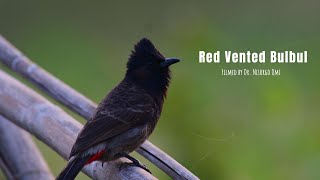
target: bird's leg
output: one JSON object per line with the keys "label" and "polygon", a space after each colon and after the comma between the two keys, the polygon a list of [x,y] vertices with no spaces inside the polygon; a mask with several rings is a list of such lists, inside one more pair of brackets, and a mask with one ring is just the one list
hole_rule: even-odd
{"label": "bird's leg", "polygon": [[151,174],[152,174],[151,172],[144,164],[140,163],[140,161],[134,158],[128,154],[126,153],[121,153],[122,158],[123,157],[127,157],[126,158],[132,161],[132,163],[124,162],[126,163],[121,164],[120,169],[120,170],[125,166],[129,165],[130,166],[136,166],[141,168],[145,170]]}

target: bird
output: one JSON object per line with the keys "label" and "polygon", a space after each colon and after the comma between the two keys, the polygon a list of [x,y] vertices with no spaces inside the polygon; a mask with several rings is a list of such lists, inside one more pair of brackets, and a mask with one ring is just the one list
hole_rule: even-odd
{"label": "bird", "polygon": [[164,101],[167,95],[167,91],[170,84],[171,76],[170,66],[180,61],[178,58],[165,58],[156,48],[150,40],[146,38],[142,38],[134,47],[128,59],[126,72],[122,81],[114,88],[106,96],[100,103],[91,117],[84,126],[78,135],[70,153],[69,159],[65,167],[57,177],[56,180],[67,180],[74,179],[83,167],[95,161],[108,162],[124,157],[133,162],[125,164],[140,167],[151,173],[148,168],[133,157],[128,155],[146,141],[155,128],[160,117],[162,110]]}

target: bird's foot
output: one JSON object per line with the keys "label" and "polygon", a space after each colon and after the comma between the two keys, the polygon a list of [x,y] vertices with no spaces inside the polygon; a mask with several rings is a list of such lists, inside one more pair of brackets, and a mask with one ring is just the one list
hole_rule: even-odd
{"label": "bird's foot", "polygon": [[152,174],[151,172],[144,164],[140,163],[140,161],[134,158],[128,154],[126,153],[121,153],[120,155],[123,157],[125,157],[133,162],[131,163],[126,162],[120,165],[120,170],[125,166],[135,166],[139,167],[143,169],[151,174]]}

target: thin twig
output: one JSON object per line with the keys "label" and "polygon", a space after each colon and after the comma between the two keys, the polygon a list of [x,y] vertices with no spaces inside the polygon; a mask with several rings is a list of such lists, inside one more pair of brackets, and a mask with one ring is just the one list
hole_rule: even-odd
{"label": "thin twig", "polygon": [[[4,72],[0,70],[0,80],[1,84],[0,89],[0,113],[7,118],[22,128],[33,134],[63,157],[67,159],[72,146],[78,134],[82,127],[83,126],[57,106],[53,104],[26,86]],[[94,179],[126,179],[124,180],[134,179],[150,180],[157,179],[141,168],[130,166],[126,166],[119,172],[119,165],[129,160],[122,158],[121,159],[107,163],[102,167],[101,163],[95,162],[85,167],[84,172]]]}

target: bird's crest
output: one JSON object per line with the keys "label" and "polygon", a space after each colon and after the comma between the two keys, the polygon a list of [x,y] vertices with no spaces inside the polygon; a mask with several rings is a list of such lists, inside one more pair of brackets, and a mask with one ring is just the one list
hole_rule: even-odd
{"label": "bird's crest", "polygon": [[149,39],[145,38],[143,38],[135,45],[134,49],[131,54],[127,65],[128,68],[133,67],[136,65],[146,63],[151,60],[163,60],[165,59],[163,55],[158,51]]}

